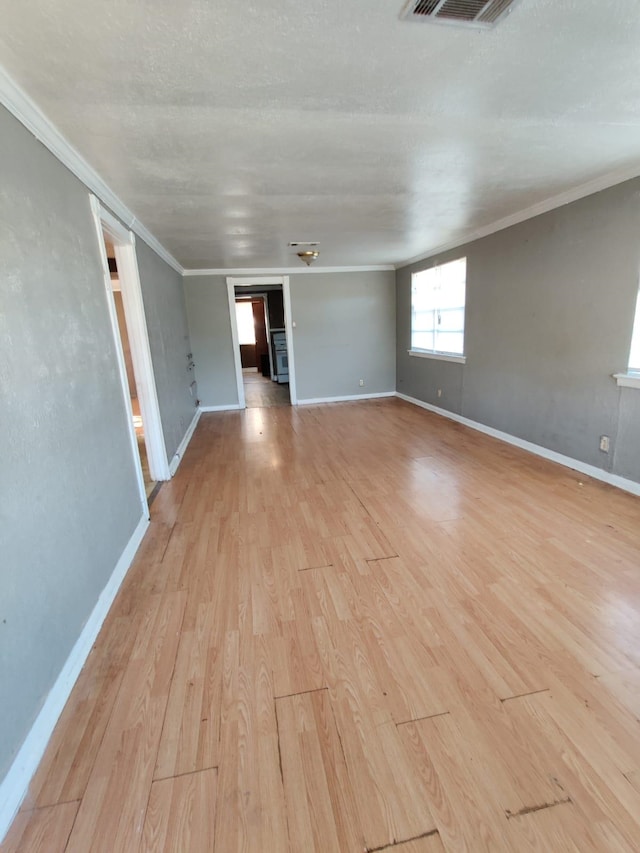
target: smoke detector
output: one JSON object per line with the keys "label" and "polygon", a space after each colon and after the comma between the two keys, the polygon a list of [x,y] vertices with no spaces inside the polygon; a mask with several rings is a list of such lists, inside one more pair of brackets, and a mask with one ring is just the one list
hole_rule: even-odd
{"label": "smoke detector", "polygon": [[519,0],[410,0],[401,13],[401,18],[408,20],[472,27],[491,28],[504,16],[508,13]]}

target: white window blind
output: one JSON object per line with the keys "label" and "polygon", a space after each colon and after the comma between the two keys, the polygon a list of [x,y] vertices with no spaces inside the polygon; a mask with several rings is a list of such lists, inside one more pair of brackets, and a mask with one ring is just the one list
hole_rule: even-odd
{"label": "white window blind", "polygon": [[464,258],[412,274],[411,332],[411,349],[430,353],[446,355],[464,355],[465,300],[466,294],[466,258]]}
{"label": "white window blind", "polygon": [[640,372],[640,293],[639,291],[636,309],[635,318],[629,362],[629,371]]}

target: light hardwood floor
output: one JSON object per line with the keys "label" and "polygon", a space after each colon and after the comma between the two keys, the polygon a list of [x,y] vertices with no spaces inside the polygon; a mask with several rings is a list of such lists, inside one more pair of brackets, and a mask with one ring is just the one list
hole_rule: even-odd
{"label": "light hardwood floor", "polygon": [[249,370],[243,370],[243,380],[246,408],[261,408],[277,406],[290,406],[289,383],[279,384],[257,372]]}
{"label": "light hardwood floor", "polygon": [[27,799],[1,851],[92,853],[350,851],[433,853],[444,851],[639,851],[640,835],[640,500],[396,400],[290,409],[276,408],[204,415],[175,479],[162,487],[152,507],[152,524],[53,737]]}

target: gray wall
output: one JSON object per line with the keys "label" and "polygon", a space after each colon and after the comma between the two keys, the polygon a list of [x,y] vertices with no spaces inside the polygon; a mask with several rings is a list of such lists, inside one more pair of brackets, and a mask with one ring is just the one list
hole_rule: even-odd
{"label": "gray wall", "polygon": [[136,251],[151,353],[167,455],[170,462],[196,412],[195,398],[190,393],[190,384],[194,377],[188,370],[188,354],[191,350],[187,321],[182,277],[141,240],[136,239]]}
{"label": "gray wall", "polygon": [[[640,181],[635,180],[604,191],[427,261],[397,271],[397,390],[406,394],[587,463],[638,480],[640,476],[640,393],[618,388],[611,375],[626,369],[637,293],[640,264]],[[467,260],[466,365],[412,357],[407,354],[410,344],[410,273],[466,254]],[[610,435],[612,448],[608,455],[598,450],[599,436]]]}
{"label": "gray wall", "polygon": [[3,449],[3,467],[0,485],[0,539],[2,546],[0,586],[0,777],[4,775],[36,716],[140,518],[141,511],[95,228],[90,211],[88,190],[4,110],[0,108],[0,137],[4,141],[0,166],[0,379],[2,399],[0,438]]}
{"label": "gray wall", "polygon": [[[391,391],[395,388],[395,277],[393,272],[357,272],[359,273],[306,274],[290,276],[292,317],[296,325],[294,332],[294,352],[298,400]],[[184,279],[190,335],[194,353],[200,399],[203,406],[237,405],[237,395],[226,282],[224,276],[193,276]],[[365,387],[359,387],[359,378],[365,379]]]}
{"label": "gray wall", "polygon": [[621,388],[618,429],[614,458],[614,471],[619,475],[635,481],[640,482],[640,393],[637,389]]}
{"label": "gray wall", "polygon": [[[299,400],[395,391],[395,276],[393,272],[358,272],[350,273],[291,275],[292,317],[295,323],[294,342],[297,393]],[[358,386],[360,378],[365,379],[365,387]]]}
{"label": "gray wall", "polygon": [[[4,451],[0,495],[0,696],[0,779],[4,775],[34,721],[142,515],[96,231],[90,208],[88,190],[4,109],[0,107],[0,137],[3,143],[0,164],[0,333],[0,440]],[[172,456],[193,414],[185,359],[189,348],[181,279],[139,239],[137,251],[153,360],[168,453]]]}
{"label": "gray wall", "polygon": [[226,281],[225,276],[195,276],[183,278],[190,336],[194,356],[199,398],[202,406],[236,406],[238,402]]}

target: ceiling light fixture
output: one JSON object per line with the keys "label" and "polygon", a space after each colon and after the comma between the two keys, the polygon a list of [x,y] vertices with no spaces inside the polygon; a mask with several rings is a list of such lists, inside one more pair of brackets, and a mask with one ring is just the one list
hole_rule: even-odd
{"label": "ceiling light fixture", "polygon": [[297,255],[303,263],[304,262],[308,267],[317,259],[319,255],[318,251],[307,250],[307,251],[298,252]]}

